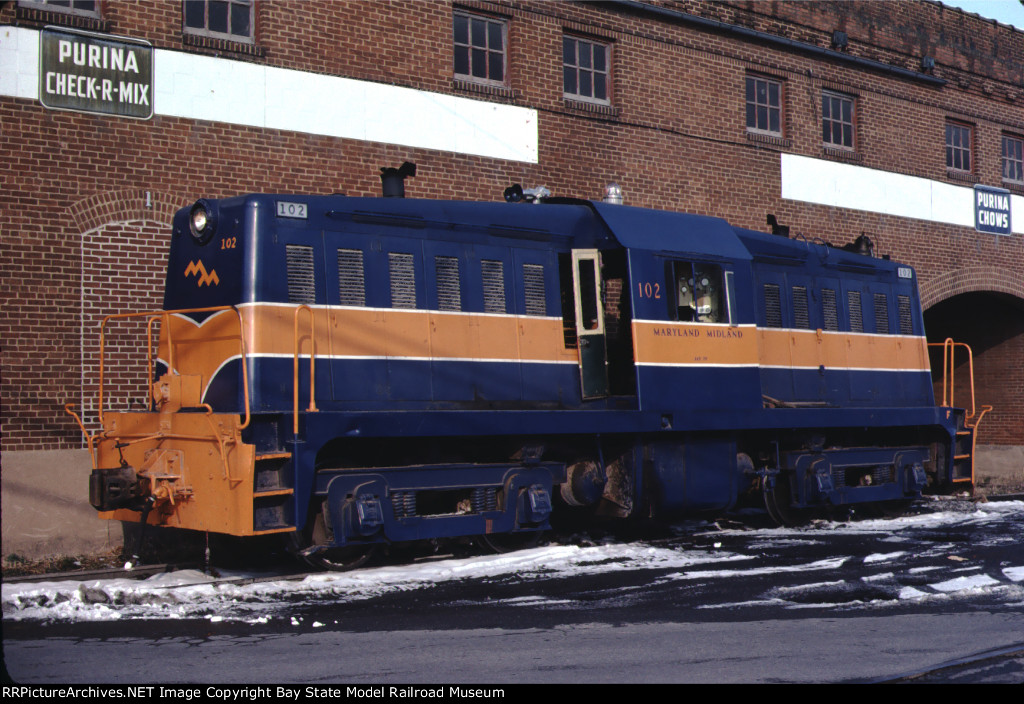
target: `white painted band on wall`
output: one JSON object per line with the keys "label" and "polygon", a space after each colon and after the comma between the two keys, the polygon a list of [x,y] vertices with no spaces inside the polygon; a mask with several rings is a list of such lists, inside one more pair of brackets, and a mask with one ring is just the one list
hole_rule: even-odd
{"label": "white painted band on wall", "polygon": [[[780,155],[781,195],[785,199],[954,225],[975,230],[974,188],[836,162],[785,153]],[[1024,234],[1024,196],[1011,195],[1011,209],[1017,216],[1012,222],[1012,233]]]}
{"label": "white painted band on wall", "polygon": [[[154,56],[154,114],[429,149],[537,164],[539,156],[538,114],[536,110],[396,86],[266,66],[221,58],[157,49]],[[38,101],[39,30],[0,26],[0,95]]]}

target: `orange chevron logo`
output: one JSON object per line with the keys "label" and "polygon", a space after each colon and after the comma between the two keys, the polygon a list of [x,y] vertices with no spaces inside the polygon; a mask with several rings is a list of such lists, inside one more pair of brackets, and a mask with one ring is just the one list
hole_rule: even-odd
{"label": "orange chevron logo", "polygon": [[184,273],[185,277],[195,274],[197,277],[197,286],[208,285],[219,285],[219,279],[215,270],[211,270],[208,274],[203,263],[200,259],[198,263],[194,262],[190,262]]}

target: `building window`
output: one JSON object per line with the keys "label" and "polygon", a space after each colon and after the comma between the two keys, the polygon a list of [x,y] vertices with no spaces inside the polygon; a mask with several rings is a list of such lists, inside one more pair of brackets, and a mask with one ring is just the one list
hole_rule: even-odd
{"label": "building window", "polygon": [[946,123],[946,165],[950,170],[965,172],[971,172],[972,168],[971,160],[972,146],[972,130],[970,126],[954,123]]}
{"label": "building window", "polygon": [[1003,180],[1020,184],[1024,182],[1024,138],[1002,135],[1002,170]]}
{"label": "building window", "polygon": [[99,17],[99,4],[98,0],[20,0],[19,5],[23,7],[37,7],[41,9],[50,10],[94,17]]}
{"label": "building window", "polygon": [[453,14],[454,75],[475,82],[504,85],[506,73],[507,26],[505,22],[491,18],[457,12]]}
{"label": "building window", "polygon": [[184,0],[184,31],[189,34],[205,36],[240,42],[252,42],[254,34],[253,9],[253,0]]}
{"label": "building window", "polygon": [[609,104],[609,45],[568,36],[563,38],[563,89],[565,98]]}
{"label": "building window", "polygon": [[850,150],[854,150],[854,99],[850,96],[829,92],[822,92],[822,130],[823,144],[828,147],[832,147]]}
{"label": "building window", "polygon": [[782,135],[781,105],[782,87],[780,82],[759,77],[749,76],[746,79],[746,124],[749,131],[778,136]]}

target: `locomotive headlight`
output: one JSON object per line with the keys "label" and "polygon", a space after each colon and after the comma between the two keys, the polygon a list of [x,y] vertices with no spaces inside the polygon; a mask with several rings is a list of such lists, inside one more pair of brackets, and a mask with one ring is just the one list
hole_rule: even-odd
{"label": "locomotive headlight", "polygon": [[217,219],[217,215],[215,206],[206,200],[199,200],[193,206],[190,212],[189,222],[191,235],[198,244],[202,245],[209,241],[212,237],[216,228]]}

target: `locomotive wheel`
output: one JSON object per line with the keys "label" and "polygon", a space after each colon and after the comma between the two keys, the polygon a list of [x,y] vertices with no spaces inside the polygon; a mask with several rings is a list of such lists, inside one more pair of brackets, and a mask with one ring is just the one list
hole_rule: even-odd
{"label": "locomotive wheel", "polygon": [[517,533],[499,533],[479,535],[476,539],[477,543],[484,549],[497,554],[503,554],[536,547],[540,542],[543,535],[543,530]]}
{"label": "locomotive wheel", "polygon": [[808,511],[804,509],[798,509],[792,508],[792,492],[789,480],[785,475],[777,475],[770,488],[767,478],[762,480],[762,491],[765,507],[769,515],[778,526],[792,527],[802,525],[808,521]]}
{"label": "locomotive wheel", "polygon": [[322,512],[318,512],[313,522],[312,528],[304,531],[297,531],[290,536],[291,552],[314,568],[331,571],[347,571],[366,565],[377,553],[380,546],[376,544],[361,546],[339,547],[327,547],[328,541]]}

